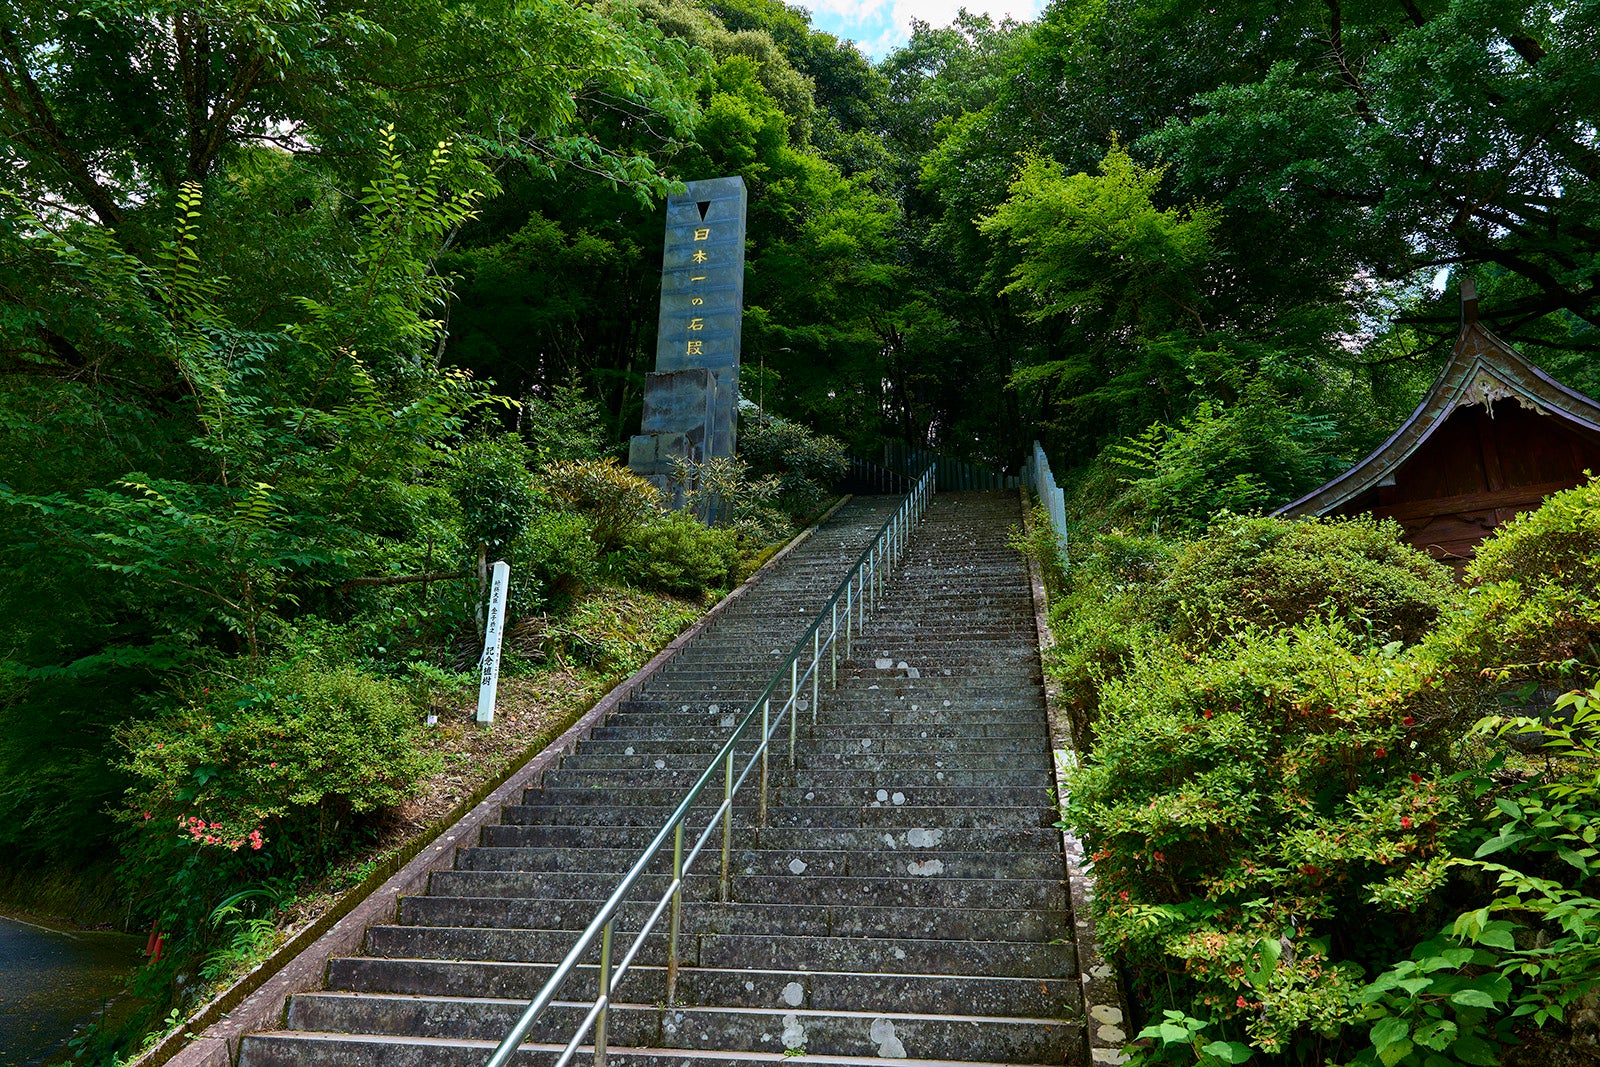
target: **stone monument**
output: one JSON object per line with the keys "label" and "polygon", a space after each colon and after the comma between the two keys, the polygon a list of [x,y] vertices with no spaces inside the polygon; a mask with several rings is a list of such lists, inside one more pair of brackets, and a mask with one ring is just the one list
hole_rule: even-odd
{"label": "stone monument", "polygon": [[655,373],[647,374],[641,433],[630,440],[629,467],[661,488],[677,506],[682,496],[672,476],[674,458],[696,462],[734,455],[743,293],[747,192],[740,176],[688,182],[685,192],[668,198]]}

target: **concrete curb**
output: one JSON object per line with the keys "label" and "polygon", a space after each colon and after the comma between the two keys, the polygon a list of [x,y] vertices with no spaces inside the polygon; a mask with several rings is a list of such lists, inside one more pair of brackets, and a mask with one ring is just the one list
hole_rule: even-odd
{"label": "concrete curb", "polygon": [[328,960],[360,951],[367,927],[395,921],[401,896],[425,891],[431,873],[452,867],[457,847],[477,840],[479,829],[568,754],[641,685],[761,581],[853,497],[845,495],[633,675],[616,685],[561,735],[517,766],[480,798],[469,798],[452,814],[449,826],[430,840],[423,840],[407,863],[372,890],[370,883],[354,888],[335,907],[233,985],[205,1005],[176,1031],[127,1067],[230,1067],[237,1062],[241,1037],[250,1032],[276,1028],[282,1021],[290,995],[324,988]]}
{"label": "concrete curb", "polygon": [[[1128,1040],[1126,1006],[1114,967],[1105,958],[1093,917],[1094,879],[1085,862],[1085,847],[1073,832],[1062,830],[1070,902],[1074,925],[1073,934],[1086,1014],[1085,1027],[1091,1064],[1117,1066],[1129,1060],[1122,1050]],[[1076,766],[1078,755],[1069,717],[1061,706],[1058,690],[1051,682],[1047,673],[1043,674],[1058,802],[1068,795],[1067,771]],[[1028,562],[1041,669],[1045,652],[1055,644],[1049,624],[1047,596],[1039,563],[1029,555]],[[1027,489],[1020,490],[1026,532],[1033,532],[1032,508]]]}

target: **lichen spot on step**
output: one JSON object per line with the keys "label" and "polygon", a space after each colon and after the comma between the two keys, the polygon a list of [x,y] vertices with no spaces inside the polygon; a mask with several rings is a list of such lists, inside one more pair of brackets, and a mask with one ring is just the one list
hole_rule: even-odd
{"label": "lichen spot on step", "polygon": [[914,876],[932,876],[944,873],[945,868],[942,860],[934,859],[921,862],[913,861],[908,863],[907,867],[908,873]]}
{"label": "lichen spot on step", "polygon": [[666,768],[666,762],[662,759],[658,759],[654,761],[654,769],[661,770]]}
{"label": "lichen spot on step", "polygon": [[915,667],[907,667],[906,670],[908,679],[920,679],[921,675],[920,670]]}
{"label": "lichen spot on step", "polygon": [[799,1021],[797,1014],[792,1012],[785,1015],[783,1019],[783,1030],[781,1038],[785,1050],[803,1050],[806,1037],[804,1025]]}
{"label": "lichen spot on step", "polygon": [[896,791],[890,798],[891,802],[896,806],[903,805],[906,801],[906,797],[904,793]]}
{"label": "lichen spot on step", "polygon": [[877,1053],[879,1057],[902,1059],[908,1057],[904,1045],[896,1034],[893,1022],[887,1019],[877,1018],[871,1023],[869,1031],[870,1040],[878,1046]]}
{"label": "lichen spot on step", "polygon": [[875,659],[874,664],[877,669],[881,670],[885,670],[893,668],[894,662],[893,658],[882,657]]}
{"label": "lichen spot on step", "polygon": [[726,715],[720,721],[720,725],[723,727],[733,727],[736,723],[736,716],[732,715]]}
{"label": "lichen spot on step", "polygon": [[635,750],[632,746],[628,746],[625,750],[624,755],[627,756],[631,756],[635,755]]}
{"label": "lichen spot on step", "polygon": [[936,848],[942,843],[943,829],[930,829],[914,828],[907,831],[906,838],[908,846],[916,848]]}
{"label": "lichen spot on step", "polygon": [[720,708],[719,704],[714,703],[707,706],[707,713],[710,715],[716,715],[720,713]]}
{"label": "lichen spot on step", "polygon": [[804,987],[797,981],[786,984],[781,993],[781,1000],[790,1007],[798,1007],[802,1004],[804,997]]}
{"label": "lichen spot on step", "polygon": [[797,858],[793,858],[788,866],[789,871],[796,875],[803,874],[808,866],[804,860]]}
{"label": "lichen spot on step", "polygon": [[878,802],[884,802],[889,800],[889,792],[883,788],[876,791],[875,797]]}

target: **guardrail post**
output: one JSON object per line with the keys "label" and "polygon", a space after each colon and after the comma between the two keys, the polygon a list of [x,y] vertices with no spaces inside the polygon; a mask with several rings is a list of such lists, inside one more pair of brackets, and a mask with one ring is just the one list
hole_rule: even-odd
{"label": "guardrail post", "polygon": [[683,863],[683,824],[681,819],[675,828],[674,843],[673,876],[676,886],[673,892],[671,907],[667,970],[666,1006],[671,1007],[675,1001],[675,989],[678,973],[678,959],[677,948],[681,924]]}
{"label": "guardrail post", "polygon": [[854,579],[853,575],[847,582],[846,590],[847,596],[845,618],[846,625],[845,630],[845,655],[847,660],[851,658],[853,650]]}
{"label": "guardrail post", "polygon": [[734,755],[731,746],[726,759],[723,832],[722,842],[720,888],[720,901],[727,902],[730,898],[730,870],[732,803],[734,772]]}
{"label": "guardrail post", "polygon": [[837,689],[838,647],[839,630],[838,621],[838,603],[835,596],[832,604],[831,613],[831,636],[830,640],[831,660],[831,686]]}
{"label": "guardrail post", "polygon": [[788,705],[790,721],[789,754],[789,765],[792,770],[795,766],[795,757],[796,721],[798,713],[798,658],[791,659],[791,692]]}
{"label": "guardrail post", "polygon": [[[762,720],[762,739],[760,753],[761,758],[760,781],[760,797],[758,819],[758,825],[762,828],[766,827],[767,819],[769,770],[768,766],[770,746],[768,740],[770,729],[770,698],[763,701]],[[791,747],[791,765],[792,763],[792,745]],[[793,716],[791,707],[791,724]]]}
{"label": "guardrail post", "polygon": [[[812,726],[816,726],[820,693],[820,628],[813,628],[812,698]],[[791,730],[791,749],[793,746],[793,734]]]}
{"label": "guardrail post", "polygon": [[[611,961],[614,919],[607,922],[604,928],[602,938],[599,980],[599,997],[608,1002],[611,990]],[[605,1067],[607,1056],[607,1030],[609,1002],[602,1006],[596,1022],[594,1044],[594,1059],[595,1067]]]}

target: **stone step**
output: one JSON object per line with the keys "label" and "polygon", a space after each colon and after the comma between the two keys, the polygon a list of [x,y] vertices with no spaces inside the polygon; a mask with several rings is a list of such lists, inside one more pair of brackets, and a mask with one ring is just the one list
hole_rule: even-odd
{"label": "stone step", "polygon": [[[1057,1019],[730,1007],[660,1007],[624,1002],[611,1007],[609,1025],[613,1042],[620,1047],[669,1047],[782,1053],[786,1049],[826,1055],[879,1055],[888,1038],[895,1040],[893,1052],[930,1058],[977,1057],[989,1061],[1062,1063],[1077,1029]],[[288,1026],[305,1031],[493,1041],[508,1032],[525,1006],[524,1001],[498,998],[420,997],[335,992],[298,994],[289,1001]],[[535,1040],[559,1042],[577,1029],[587,1005],[559,1004],[538,1021],[529,1036]]]}
{"label": "stone step", "polygon": [[[1047,769],[1011,771],[992,767],[972,769],[945,766],[942,759],[922,767],[881,767],[807,766],[789,770],[786,744],[769,749],[769,788],[831,796],[838,790],[899,790],[952,787],[998,789],[1049,789],[1054,780]],[[663,756],[647,766],[623,767],[563,767],[545,774],[545,791],[560,789],[669,789],[680,799],[703,774],[707,760],[681,761],[673,767]],[[539,800],[539,791],[528,791],[526,799]]]}
{"label": "stone step", "polygon": [[[1070,951],[1058,957],[1037,951],[1037,946],[996,942],[975,954],[971,942],[927,942],[948,947],[944,953],[918,952],[915,939],[850,946],[849,957],[866,957],[872,947],[888,964],[871,970],[841,971],[802,962],[808,941],[836,939],[763,939],[762,945],[746,945],[747,938],[700,937],[680,937],[680,967],[675,1004],[763,1007],[783,1005],[824,1010],[852,1009],[871,1003],[906,1011],[944,1012],[956,1004],[973,1013],[1066,1016],[1079,1009],[1081,995]],[[555,963],[499,959],[474,954],[479,942],[466,942],[460,955],[353,957],[330,960],[329,989],[420,996],[532,998],[553,973]],[[640,950],[624,987],[629,998],[649,1003],[666,1002],[665,940],[653,935]],[[592,955],[568,980],[562,995],[590,999],[597,993],[598,967]],[[695,965],[685,952],[740,959],[740,965]],[[763,952],[777,958],[769,964],[749,964]],[[575,932],[558,931],[570,948]],[[425,941],[411,941],[422,950],[437,947]],[[917,958],[938,969],[910,965]]]}
{"label": "stone step", "polygon": [[[975,852],[1040,852],[1059,856],[1062,841],[1058,832],[1044,829],[1012,830],[937,828],[848,829],[788,828],[770,826],[760,830],[738,829],[740,847],[751,846],[775,850],[813,848],[858,851],[874,847],[915,856],[929,849]],[[651,842],[660,826],[631,826],[609,827],[493,824],[483,827],[480,844],[484,847],[620,848],[637,853]],[[686,848],[694,839],[686,834]]]}
{"label": "stone step", "polygon": [[[239,1067],[469,1067],[483,1067],[497,1042],[287,1031],[276,1031],[246,1036],[241,1043]],[[790,1064],[793,1057],[784,1053],[612,1047],[606,1060],[611,1067],[773,1067]],[[562,1045],[523,1045],[508,1062],[514,1067],[545,1067],[553,1063]],[[884,1061],[875,1050],[870,1056],[846,1057],[807,1054],[806,1067],[882,1067]],[[1017,1064],[976,1064],[973,1060],[939,1061],[917,1058],[895,1059],[898,1067],[984,1067],[1023,1067]],[[580,1050],[581,1063],[593,1061],[589,1045]]]}
{"label": "stone step", "polygon": [[[1049,806],[1046,782],[1025,785],[965,786],[925,785],[892,790],[876,785],[837,785],[812,788],[772,786],[768,802],[774,808],[817,806],[863,807],[917,805],[942,808],[969,808],[995,806]],[[604,780],[599,774],[581,776],[581,781],[569,784],[554,771],[558,784],[541,790],[526,790],[524,804],[561,807],[596,805],[628,807],[657,807],[669,813],[682,799],[699,772],[685,772],[680,784],[652,785],[618,784]],[[749,795],[746,806],[755,802],[758,770],[753,770],[739,796]],[[712,785],[701,796],[713,806],[721,802],[721,790]],[[736,778],[744,769],[735,765]],[[655,772],[664,777],[671,772]]]}
{"label": "stone step", "polygon": [[[1052,776],[1052,758],[1047,750],[990,752],[944,751],[930,753],[886,752],[868,738],[868,744],[852,746],[855,751],[824,754],[807,751],[808,745],[797,749],[797,771],[788,771],[786,742],[771,754],[772,773],[779,772],[811,782],[824,780],[804,777],[810,771],[839,777],[854,774],[867,778],[884,771],[904,773],[914,778],[925,773],[935,781],[962,785],[949,777],[949,771],[991,775],[1031,775],[1042,782]],[[648,774],[670,771],[696,775],[710,763],[716,752],[701,751],[688,753],[644,752],[633,755],[609,754],[599,755],[580,750],[578,754],[561,760],[561,774],[633,773]],[[749,750],[738,751],[739,759],[748,759]],[[986,781],[1006,781],[1005,777],[988,777]],[[933,778],[938,771],[946,772],[946,778]]]}
{"label": "stone step", "polygon": [[[812,903],[880,907],[1065,909],[1062,881],[1044,878],[963,878],[908,875],[874,877],[804,874],[745,874],[736,868],[730,880],[730,899],[753,903]],[[603,902],[617,886],[619,873],[549,871],[539,872],[448,870],[434,872],[429,879],[429,893],[444,896],[494,896],[518,898],[587,898]],[[698,901],[716,900],[720,888],[715,866],[707,861],[704,874],[688,874],[683,890],[685,897]],[[638,899],[658,899],[668,886],[669,875],[644,875],[636,881],[633,896]]]}
{"label": "stone step", "polygon": [[[1057,812],[1042,803],[1035,805],[954,808],[916,804],[892,805],[892,795],[888,806],[826,806],[813,803],[797,806],[772,806],[768,812],[768,827],[882,828],[886,829],[940,827],[951,829],[986,829],[996,832],[1051,827],[1058,819]],[[549,826],[640,827],[659,829],[668,814],[660,805],[651,804],[637,807],[598,803],[578,805],[547,804],[508,806],[502,809],[502,821],[509,824]],[[753,831],[754,802],[741,796],[734,820],[735,832]],[[709,803],[692,809],[702,819],[715,805]],[[691,819],[690,828],[696,835],[705,823]]]}
{"label": "stone step", "polygon": [[[685,906],[685,927],[701,932],[774,936],[812,936],[989,941],[1054,941],[1070,929],[1066,910],[999,908],[911,908],[815,904],[761,904],[694,902]],[[402,925],[491,927],[514,929],[584,929],[595,914],[596,900],[588,898],[573,900],[419,895],[402,898],[398,917]],[[626,928],[638,930],[648,918],[654,903],[626,902],[619,910],[618,923]]]}
{"label": "stone step", "polygon": [[[942,760],[954,757],[997,761],[1001,765],[1029,765],[1027,759],[1037,757],[1048,767],[1050,758],[1046,739],[1040,738],[990,739],[976,752],[966,738],[905,739],[891,736],[878,737],[818,739],[808,738],[799,755],[803,764],[829,766],[857,758],[891,758],[897,760]],[[662,741],[646,744],[622,740],[581,742],[570,760],[586,761],[583,765],[604,766],[603,760],[616,760],[615,766],[652,765],[655,758],[701,758],[703,766],[718,752],[721,743],[703,739],[696,741]],[[735,752],[746,753],[754,750],[755,742],[751,741],[735,748]]]}
{"label": "stone step", "polygon": [[[964,852],[921,850],[912,853],[885,850],[881,839],[875,842],[877,849],[853,851],[800,849],[740,848],[730,852],[731,870],[743,874],[799,874],[807,872],[856,877],[903,876],[965,878],[1060,878],[1064,874],[1060,853],[1000,851]],[[639,849],[590,847],[579,850],[565,847],[476,847],[457,851],[456,870],[540,872],[548,871],[621,873],[631,868],[638,858]],[[646,870],[665,872],[671,869],[671,849],[663,849]],[[705,870],[710,858],[702,856],[694,870]]]}

